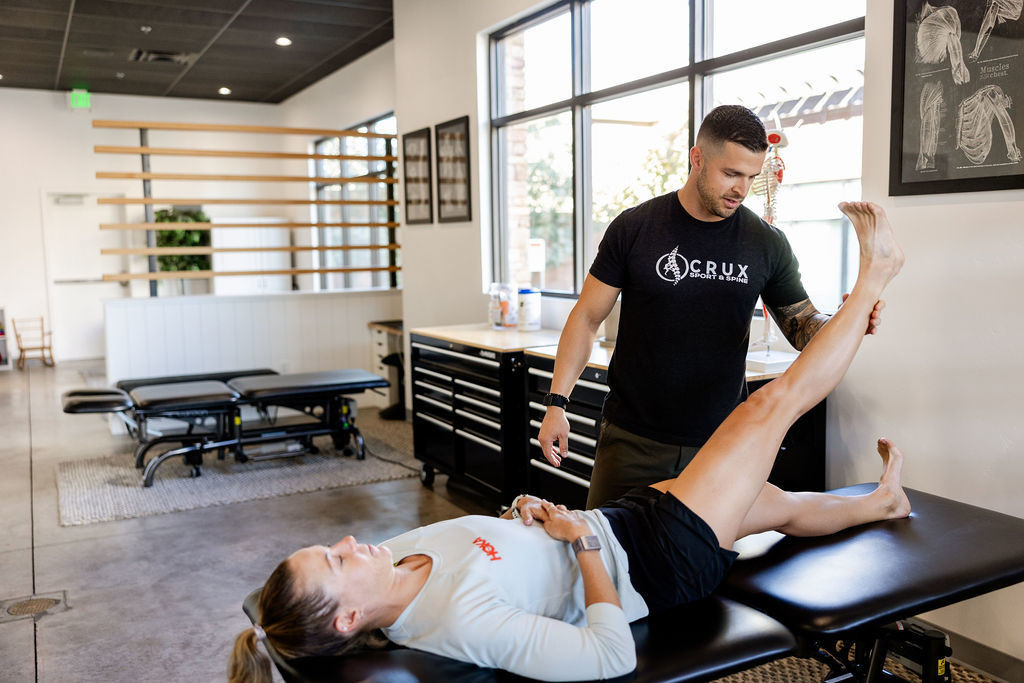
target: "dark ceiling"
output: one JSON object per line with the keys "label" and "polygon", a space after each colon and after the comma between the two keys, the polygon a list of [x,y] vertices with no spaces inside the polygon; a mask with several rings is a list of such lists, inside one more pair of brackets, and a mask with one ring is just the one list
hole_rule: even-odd
{"label": "dark ceiling", "polygon": [[[90,92],[235,100],[277,103],[393,38],[392,0],[0,0],[0,87],[64,90],[83,87]],[[294,41],[287,48],[274,45],[280,35]],[[231,88],[230,96],[217,94],[220,87]]]}

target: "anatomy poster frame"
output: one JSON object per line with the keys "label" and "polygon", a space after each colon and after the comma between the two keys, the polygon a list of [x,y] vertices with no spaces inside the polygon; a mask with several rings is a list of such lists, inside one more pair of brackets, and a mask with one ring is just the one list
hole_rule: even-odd
{"label": "anatomy poster frame", "polygon": [[431,169],[431,144],[430,127],[402,135],[405,202],[405,225],[431,224],[433,220],[433,208]]}
{"label": "anatomy poster frame", "polygon": [[472,220],[471,205],[471,195],[469,137],[470,133],[469,116],[467,115],[435,125],[435,156],[438,184],[438,223],[466,222]]}
{"label": "anatomy poster frame", "polygon": [[[889,196],[984,191],[1024,188],[1024,160],[1020,160],[1020,140],[1024,133],[1024,98],[1017,83],[1024,83],[1024,19],[997,17],[995,22],[984,15],[994,4],[985,0],[955,0],[943,5],[946,16],[922,20],[934,9],[923,0],[896,0],[894,20]],[[935,49],[930,56],[919,31],[926,22],[934,29],[938,18],[945,19],[944,47]],[[966,129],[965,118],[984,139],[980,145],[974,140],[975,147],[963,144],[962,129]],[[970,107],[988,95],[987,110],[980,116]]]}

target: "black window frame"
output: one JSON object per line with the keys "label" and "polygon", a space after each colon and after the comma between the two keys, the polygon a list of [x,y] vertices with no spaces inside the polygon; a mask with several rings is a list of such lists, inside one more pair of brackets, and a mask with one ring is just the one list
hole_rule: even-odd
{"label": "black window frame", "polygon": [[[591,145],[590,105],[685,82],[689,84],[687,149],[693,148],[695,133],[693,122],[701,120],[706,113],[705,102],[711,99],[706,80],[709,76],[759,62],[861,38],[865,36],[865,16],[859,17],[716,57],[711,55],[708,20],[714,0],[692,0],[688,17],[689,51],[687,65],[590,92],[590,24],[589,10],[593,0],[561,0],[489,34],[489,88],[491,187],[491,273],[493,281],[505,281],[509,275],[506,188],[500,139],[501,131],[507,126],[569,111],[573,124],[573,292],[543,290],[544,296],[577,299],[588,267],[581,250],[587,237],[589,219],[580,208],[592,204],[590,169]],[[548,20],[565,11],[569,12],[571,25],[572,91],[570,98],[511,114],[500,114],[503,94],[501,39]]]}
{"label": "black window frame", "polygon": [[[400,286],[397,270],[384,273],[372,273],[373,289],[396,289]],[[382,164],[380,169],[370,171],[360,177],[378,177],[382,180],[395,178],[397,161],[367,162],[372,169],[374,164]],[[380,187],[373,183],[369,183],[371,199],[396,200],[395,184],[382,182]],[[386,208],[387,234],[387,244],[396,244],[397,230],[395,226],[398,220],[397,207],[389,204]],[[343,291],[352,289],[352,273],[343,273],[343,288],[328,288],[328,273],[318,273],[318,287],[320,291]],[[363,121],[347,128],[358,131],[365,128],[369,132],[375,132],[374,127],[383,121],[394,118],[396,114],[392,111]],[[314,153],[321,153],[321,147],[331,140],[339,140],[338,154],[345,154],[345,138],[323,137],[313,141]],[[315,198],[322,199],[327,188],[337,183],[315,181],[311,183]],[[397,134],[395,138],[384,140],[385,155],[397,158]],[[324,177],[324,160],[313,160],[310,171],[313,177]],[[315,224],[328,222],[325,218],[326,206],[315,205]],[[398,265],[398,250],[388,249],[387,254],[387,265],[393,267]],[[317,227],[317,244],[324,245],[326,241],[326,227]],[[342,267],[350,266],[350,252],[342,251]],[[348,232],[341,228],[341,246],[348,246]],[[317,266],[323,268],[323,252],[316,252]],[[386,286],[377,285],[380,276],[387,275]],[[344,161],[339,161],[339,177],[344,176]],[[340,212],[344,223],[347,206],[341,205]],[[341,198],[346,198],[347,185],[341,185]]]}

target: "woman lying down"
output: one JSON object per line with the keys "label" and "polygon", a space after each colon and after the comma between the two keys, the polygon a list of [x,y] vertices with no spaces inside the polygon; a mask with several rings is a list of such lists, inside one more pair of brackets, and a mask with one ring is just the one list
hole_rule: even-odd
{"label": "woman lying down", "polygon": [[838,384],[858,349],[872,311],[886,284],[899,271],[904,259],[880,206],[858,202],[839,205],[852,221],[861,244],[858,280],[847,302],[819,332],[785,374],[753,394],[730,414],[680,476],[631,493],[595,511],[574,511],[531,496],[519,496],[503,518],[468,516],[424,526],[377,545],[359,544],[351,535],[332,546],[311,546],[295,552],[276,568],[260,593],[258,624],[237,636],[230,668],[231,681],[270,681],[270,662],[258,645],[264,638],[286,658],[340,654],[361,647],[373,633],[405,646],[529,677],[554,681],[617,677],[635,669],[636,655],[629,622],[707,595],[718,585],[734,560],[733,541],[748,534],[771,530],[798,536],[824,535],[867,522],[907,516],[911,509],[900,483],[902,455],[887,439],[877,441],[884,468],[878,487],[870,494],[852,498],[820,493],[787,493],[766,482],[784,435],[797,418],[820,401]]}

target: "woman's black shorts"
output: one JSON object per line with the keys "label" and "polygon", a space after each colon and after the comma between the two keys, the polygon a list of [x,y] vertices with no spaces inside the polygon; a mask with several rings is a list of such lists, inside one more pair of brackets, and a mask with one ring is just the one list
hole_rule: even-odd
{"label": "woman's black shorts", "polygon": [[599,508],[608,521],[616,537],[629,558],[629,572],[632,585],[643,598],[652,613],[705,597],[717,587],[737,556],[736,552],[721,548],[713,531],[702,519],[674,496],[649,487],[637,488]]}

